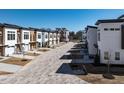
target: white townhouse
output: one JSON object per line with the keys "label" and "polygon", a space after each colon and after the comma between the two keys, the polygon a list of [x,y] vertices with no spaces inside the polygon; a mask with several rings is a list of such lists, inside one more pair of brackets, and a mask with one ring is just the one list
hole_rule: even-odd
{"label": "white townhouse", "polygon": [[42,47],[48,47],[48,45],[49,37],[47,36],[49,36],[48,32],[49,33],[47,30],[43,29],[42,30]]}
{"label": "white townhouse", "polygon": [[15,25],[9,24],[3,23],[5,24],[0,24],[0,56],[11,56],[15,51],[15,46],[17,43],[17,32],[19,27]]}
{"label": "white townhouse", "polygon": [[95,47],[97,44],[97,27],[93,26],[88,26],[84,29],[86,30],[87,41],[88,53],[90,58],[91,55],[91,57],[96,55],[97,53],[97,48]]}
{"label": "white townhouse", "polygon": [[65,28],[56,28],[56,31],[58,31],[60,36],[59,35],[60,41],[61,42],[69,42],[69,31]]}
{"label": "white townhouse", "polygon": [[55,31],[51,32],[53,33],[53,36],[52,41],[54,47],[56,44],[56,35],[57,35]]}
{"label": "white townhouse", "polygon": [[108,59],[110,63],[113,64],[124,64],[124,16],[122,16],[116,19],[110,19],[98,20],[96,23],[96,24],[98,27],[98,31],[97,35],[99,36],[97,36],[98,42],[98,53],[100,57],[100,63],[105,63],[105,65],[108,61]]}
{"label": "white townhouse", "polygon": [[21,31],[22,31],[22,42],[24,45],[24,51],[29,51],[30,49],[30,44],[29,46],[30,38],[30,30],[28,28],[24,28],[24,26]]}
{"label": "white townhouse", "polygon": [[56,33],[56,44],[58,45],[60,42],[60,35],[59,31],[55,31]]}
{"label": "white townhouse", "polygon": [[39,48],[42,47],[42,38],[43,40],[42,35],[42,29],[35,28],[29,27],[30,31],[30,50],[34,50]]}
{"label": "white townhouse", "polygon": [[37,33],[36,36],[36,40],[38,44],[37,46],[38,48],[42,47],[42,33],[41,29],[36,29]]}
{"label": "white townhouse", "polygon": [[30,41],[30,32],[29,28],[21,27],[20,27],[17,32],[17,44],[15,44],[15,53],[21,53],[25,51],[29,51],[30,49],[29,43]]}
{"label": "white townhouse", "polygon": [[68,42],[69,42],[69,33],[68,29],[65,33],[65,41]]}
{"label": "white townhouse", "polygon": [[50,30],[48,33],[48,47],[52,47],[53,45],[53,34]]}

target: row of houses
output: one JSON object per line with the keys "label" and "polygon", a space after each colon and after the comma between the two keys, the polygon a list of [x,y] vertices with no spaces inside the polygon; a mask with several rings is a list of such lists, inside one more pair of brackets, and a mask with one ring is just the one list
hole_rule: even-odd
{"label": "row of houses", "polygon": [[88,50],[89,56],[97,56],[95,55],[99,56],[99,63],[104,63],[105,65],[108,61],[108,59],[111,64],[124,64],[124,15],[121,16],[116,19],[107,19],[99,20],[94,24],[97,26],[87,26],[85,30],[86,31],[87,41]]}
{"label": "row of houses", "polygon": [[60,43],[60,39],[64,39],[63,42],[68,40],[68,36],[66,36],[63,38],[61,38],[61,35],[64,35],[60,33],[64,31],[65,31],[66,34],[69,31],[62,30],[57,28],[56,30],[45,29],[41,29],[29,27],[28,28],[12,24],[2,23],[0,23],[0,56],[9,56],[15,53],[21,53],[25,51],[33,50],[37,49],[41,47],[52,47],[58,45]]}

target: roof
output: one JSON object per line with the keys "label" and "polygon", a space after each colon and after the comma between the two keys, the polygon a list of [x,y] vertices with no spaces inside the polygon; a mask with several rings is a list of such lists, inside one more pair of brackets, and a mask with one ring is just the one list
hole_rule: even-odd
{"label": "roof", "polygon": [[47,30],[48,29],[41,28],[41,31],[44,32],[51,32]]}
{"label": "roof", "polygon": [[[58,32],[56,28],[56,30],[52,30],[49,28],[38,28],[28,27],[24,27],[13,24],[4,23],[0,23],[1,28],[2,27],[13,28],[17,29],[30,30],[36,31],[47,32],[55,33],[59,32],[59,30]],[[63,30],[67,28],[62,28]]]}
{"label": "roof", "polygon": [[95,26],[89,26],[88,24],[87,28],[96,28],[97,30],[97,27]]}
{"label": "roof", "polygon": [[19,28],[25,30],[29,30],[31,29],[24,27]]}
{"label": "roof", "polygon": [[12,24],[4,23],[0,25],[1,26],[10,28],[14,28],[19,29],[20,27],[20,26]]}
{"label": "roof", "polygon": [[124,13],[123,15],[120,16],[116,19],[120,19],[124,17]]}
{"label": "roof", "polygon": [[41,29],[37,28],[29,27],[30,30],[37,31],[41,31]]}
{"label": "roof", "polygon": [[101,23],[113,23],[124,22],[124,19],[106,19],[104,20],[98,20],[95,24],[95,25],[99,25]]}
{"label": "roof", "polygon": [[89,28],[93,28],[97,29],[97,27],[95,26],[90,26],[88,25],[85,29],[85,33],[87,33],[88,29]]}

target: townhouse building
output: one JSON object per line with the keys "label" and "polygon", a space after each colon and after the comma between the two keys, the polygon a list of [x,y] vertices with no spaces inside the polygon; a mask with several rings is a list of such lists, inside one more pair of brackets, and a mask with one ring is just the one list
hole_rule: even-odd
{"label": "townhouse building", "polygon": [[49,47],[49,31],[45,30],[47,29],[42,29],[42,47]]}
{"label": "townhouse building", "polygon": [[53,34],[52,42],[53,46],[56,46],[56,37],[57,35],[55,31],[52,32]]}
{"label": "townhouse building", "polygon": [[60,42],[68,42],[69,40],[69,31],[65,28],[56,28],[56,31],[58,31],[60,35]]}
{"label": "townhouse building", "polygon": [[35,50],[41,47],[47,47],[56,46],[54,45],[59,44],[60,40],[60,34],[58,32],[54,31],[50,31],[45,29],[41,29],[29,27],[28,28],[12,24],[2,23],[0,23],[0,56],[10,56],[14,54],[20,54],[30,50]]}
{"label": "townhouse building", "polygon": [[30,50],[34,50],[38,48],[42,47],[42,30],[41,29],[33,28],[29,27],[30,31]]}
{"label": "townhouse building", "polygon": [[98,20],[96,23],[96,24],[98,28],[97,34],[98,48],[98,54],[100,57],[100,63],[108,64],[107,63],[109,59],[109,62],[112,64],[124,64],[124,15],[116,19],[110,19]]}
{"label": "townhouse building", "polygon": [[95,47],[97,44],[97,27],[93,26],[88,26],[84,29],[86,30],[87,41],[87,45],[89,57],[94,57],[97,53],[97,48]]}
{"label": "townhouse building", "polygon": [[25,51],[29,51],[30,49],[29,43],[30,41],[30,29],[25,27],[20,27],[17,32],[17,44],[15,46],[15,53],[21,53]]}
{"label": "townhouse building", "polygon": [[15,25],[9,24],[3,23],[5,24],[0,24],[0,56],[8,56],[12,55],[15,51],[15,46],[17,43],[17,32],[19,28],[19,27]]}
{"label": "townhouse building", "polygon": [[56,44],[58,45],[60,42],[60,33],[58,31],[54,31],[56,32]]}
{"label": "townhouse building", "polygon": [[48,33],[48,47],[52,47],[53,45],[53,34],[50,30]]}
{"label": "townhouse building", "polygon": [[36,42],[37,33],[35,29],[33,28],[29,28],[30,30],[30,43],[29,41],[30,46],[30,50],[35,50],[37,47],[37,40]]}

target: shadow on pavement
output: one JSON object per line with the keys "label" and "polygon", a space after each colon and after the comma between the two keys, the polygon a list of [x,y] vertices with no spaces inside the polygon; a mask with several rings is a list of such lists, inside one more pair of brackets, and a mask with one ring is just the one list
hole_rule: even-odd
{"label": "shadow on pavement", "polygon": [[86,75],[87,73],[85,68],[83,64],[82,65],[84,56],[82,53],[82,51],[84,51],[82,47],[82,44],[79,43],[79,44],[74,45],[73,48],[72,48],[68,51],[66,52],[70,54],[66,54],[61,57],[60,60],[71,60],[71,63],[63,63],[56,72],[57,73],[67,74],[80,75]]}

